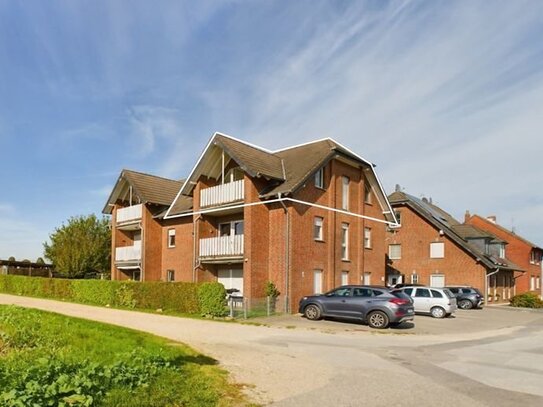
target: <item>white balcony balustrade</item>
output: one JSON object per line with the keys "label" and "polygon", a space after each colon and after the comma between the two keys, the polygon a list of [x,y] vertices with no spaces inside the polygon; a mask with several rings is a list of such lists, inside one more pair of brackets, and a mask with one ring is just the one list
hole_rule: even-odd
{"label": "white balcony balustrade", "polygon": [[118,247],[115,250],[115,261],[118,262],[131,262],[131,261],[135,262],[141,260],[141,244],[136,244],[132,246]]}
{"label": "white balcony balustrade", "polygon": [[234,257],[243,256],[244,250],[244,235],[234,235],[232,236],[225,236],[201,239],[199,242],[199,254],[201,258],[220,257]]}
{"label": "white balcony balustrade", "polygon": [[205,207],[214,206],[244,200],[244,180],[239,180],[207,188],[200,190],[200,206]]}
{"label": "white balcony balustrade", "polygon": [[119,208],[116,213],[116,220],[117,224],[128,223],[137,221],[142,218],[142,210],[143,204],[139,204],[123,208]]}

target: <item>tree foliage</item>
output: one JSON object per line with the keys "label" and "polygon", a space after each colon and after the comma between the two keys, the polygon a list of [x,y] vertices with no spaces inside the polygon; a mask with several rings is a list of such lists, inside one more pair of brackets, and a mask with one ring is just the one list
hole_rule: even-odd
{"label": "tree foliage", "polygon": [[111,237],[111,232],[109,228],[109,222],[107,218],[98,218],[93,214],[88,216],[71,217],[67,222],[50,234],[50,242],[44,242],[44,254],[55,266],[56,271],[66,277],[79,277],[89,272],[96,272],[107,273],[110,269]]}

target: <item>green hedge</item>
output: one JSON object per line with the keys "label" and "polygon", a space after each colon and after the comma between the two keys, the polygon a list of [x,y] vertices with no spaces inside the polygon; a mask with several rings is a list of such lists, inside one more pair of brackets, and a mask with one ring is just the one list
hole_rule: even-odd
{"label": "green hedge", "polygon": [[171,311],[216,316],[224,315],[225,297],[226,297],[224,287],[219,283],[151,282],[116,281],[104,280],[76,280],[6,275],[0,275],[0,292],[33,297],[51,298],[93,305],[122,307],[146,309],[161,309],[165,311]]}
{"label": "green hedge", "polygon": [[510,301],[510,305],[514,307],[535,308],[543,308],[543,302],[536,293],[529,292],[528,293],[520,294],[513,297]]}

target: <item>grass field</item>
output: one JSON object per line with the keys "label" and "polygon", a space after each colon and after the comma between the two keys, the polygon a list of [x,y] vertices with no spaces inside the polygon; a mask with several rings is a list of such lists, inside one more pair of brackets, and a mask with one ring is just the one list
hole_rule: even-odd
{"label": "grass field", "polygon": [[182,344],[169,342],[165,339],[119,327],[63,316],[52,313],[9,306],[0,306],[0,406],[204,406],[243,406],[248,404],[239,386],[229,383],[227,373],[217,366],[215,360],[199,354]]}

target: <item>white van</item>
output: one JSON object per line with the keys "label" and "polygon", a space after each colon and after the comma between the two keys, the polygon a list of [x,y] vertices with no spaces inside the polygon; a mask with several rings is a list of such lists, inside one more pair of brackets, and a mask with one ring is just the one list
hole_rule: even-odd
{"label": "white van", "polygon": [[412,298],[416,315],[417,314],[429,314],[435,318],[443,318],[452,314],[456,311],[457,307],[456,299],[450,290],[443,288],[439,288],[420,286],[407,286],[397,290],[406,294]]}

